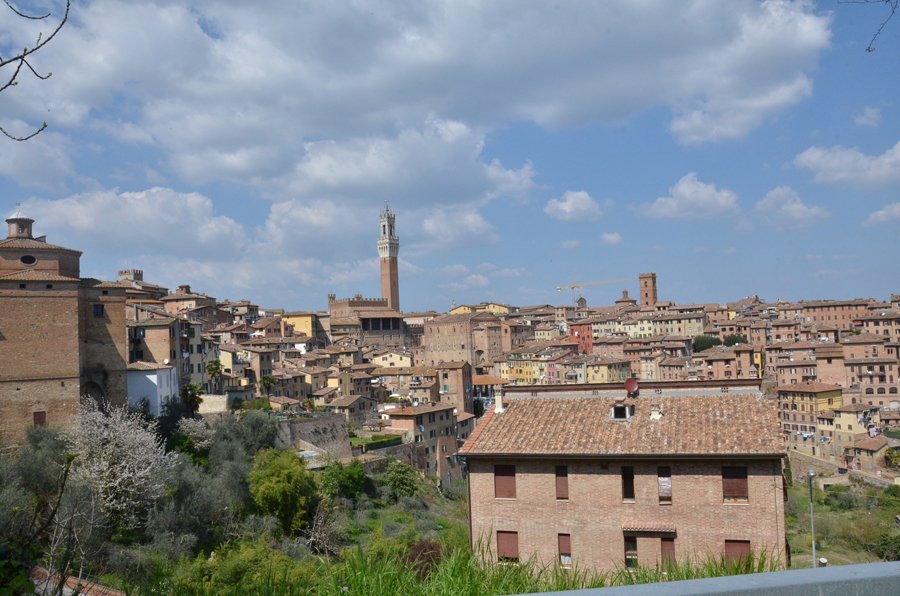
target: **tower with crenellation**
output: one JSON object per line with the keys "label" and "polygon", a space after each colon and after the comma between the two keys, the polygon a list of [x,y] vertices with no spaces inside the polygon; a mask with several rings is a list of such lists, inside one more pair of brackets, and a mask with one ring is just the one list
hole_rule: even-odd
{"label": "tower with crenellation", "polygon": [[399,311],[399,290],[398,265],[399,239],[396,234],[395,225],[395,215],[386,204],[380,215],[380,234],[377,244],[380,259],[381,289],[382,298],[387,301],[387,305],[391,309]]}

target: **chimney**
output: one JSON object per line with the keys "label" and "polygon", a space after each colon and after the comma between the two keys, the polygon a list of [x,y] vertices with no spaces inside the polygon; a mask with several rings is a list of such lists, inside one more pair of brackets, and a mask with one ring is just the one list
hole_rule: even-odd
{"label": "chimney", "polygon": [[661,406],[658,402],[654,402],[650,404],[650,419],[656,421],[661,420],[663,416],[663,411]]}
{"label": "chimney", "polygon": [[503,402],[503,395],[502,390],[496,395],[495,401],[495,405],[494,410],[495,414],[499,414],[504,412],[505,408]]}

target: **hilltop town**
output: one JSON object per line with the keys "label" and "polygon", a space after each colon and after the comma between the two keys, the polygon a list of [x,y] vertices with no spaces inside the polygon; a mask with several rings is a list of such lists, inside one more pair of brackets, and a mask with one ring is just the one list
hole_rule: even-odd
{"label": "hilltop town", "polygon": [[121,270],[114,281],[81,278],[79,250],[55,245],[33,232],[36,222],[19,211],[7,218],[8,235],[0,244],[0,443],[5,449],[21,445],[30,426],[71,427],[83,397],[161,417],[193,400],[186,414],[207,418],[254,409],[266,411],[282,426],[279,438],[314,470],[333,462],[399,460],[431,478],[442,490],[467,479],[472,542],[485,537],[499,561],[537,555],[540,560],[571,565],[573,558],[598,568],[622,560],[628,567],[717,551],[734,560],[761,548],[786,557],[783,489],[787,453],[802,476],[808,468],[888,486],[897,476],[893,456],[900,424],[900,296],[771,303],[753,295],[723,304],[678,304],[665,299],[664,280],[655,273],[637,274],[634,296],[626,288],[613,305],[589,306],[583,297],[564,305],[466,304],[445,312],[403,312],[397,262],[400,245],[395,214],[387,206],[380,214],[376,244],[381,265],[381,297],[327,295],[326,309],[312,313],[256,304],[252,299],[219,300],[186,283],[170,290],[145,279],[141,269]]}

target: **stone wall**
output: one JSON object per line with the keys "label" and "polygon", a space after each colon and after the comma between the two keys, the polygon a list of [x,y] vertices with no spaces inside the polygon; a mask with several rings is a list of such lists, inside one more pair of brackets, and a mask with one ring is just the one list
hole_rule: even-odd
{"label": "stone wall", "polygon": [[336,459],[348,457],[352,455],[348,432],[346,418],[340,415],[332,415],[299,420],[292,420],[281,422],[279,426],[278,446],[284,448],[292,448],[296,446],[298,439],[314,445]]}

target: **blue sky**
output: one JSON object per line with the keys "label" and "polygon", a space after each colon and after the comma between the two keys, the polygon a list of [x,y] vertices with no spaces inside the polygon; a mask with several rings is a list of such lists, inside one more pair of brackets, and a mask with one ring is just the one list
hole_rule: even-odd
{"label": "blue sky", "polygon": [[[143,267],[147,280],[173,287],[183,282],[220,298],[249,298],[265,306],[322,310],[328,293],[378,295],[377,212],[388,200],[396,213],[401,245],[401,305],[404,310],[447,309],[450,304],[494,300],[522,305],[572,302],[555,287],[580,281],[631,277],[634,281],[584,289],[590,305],[610,304],[625,286],[636,293],[638,272],[657,272],[660,298],[682,302],[724,302],[757,293],[765,298],[886,297],[900,290],[900,84],[895,61],[900,52],[900,19],[887,25],[872,53],[864,50],[887,13],[884,7],[826,2],[446,2],[422,0],[348,3],[144,2],[76,1],[69,24],[34,60],[35,68],[55,73],[47,82],[23,77],[19,85],[0,94],[0,126],[20,132],[46,119],[50,128],[26,144],[0,141],[0,212],[11,213],[19,201],[50,241],[83,250],[82,274],[111,279],[121,267]],[[33,41],[40,23],[25,23],[0,10],[0,50]]]}

